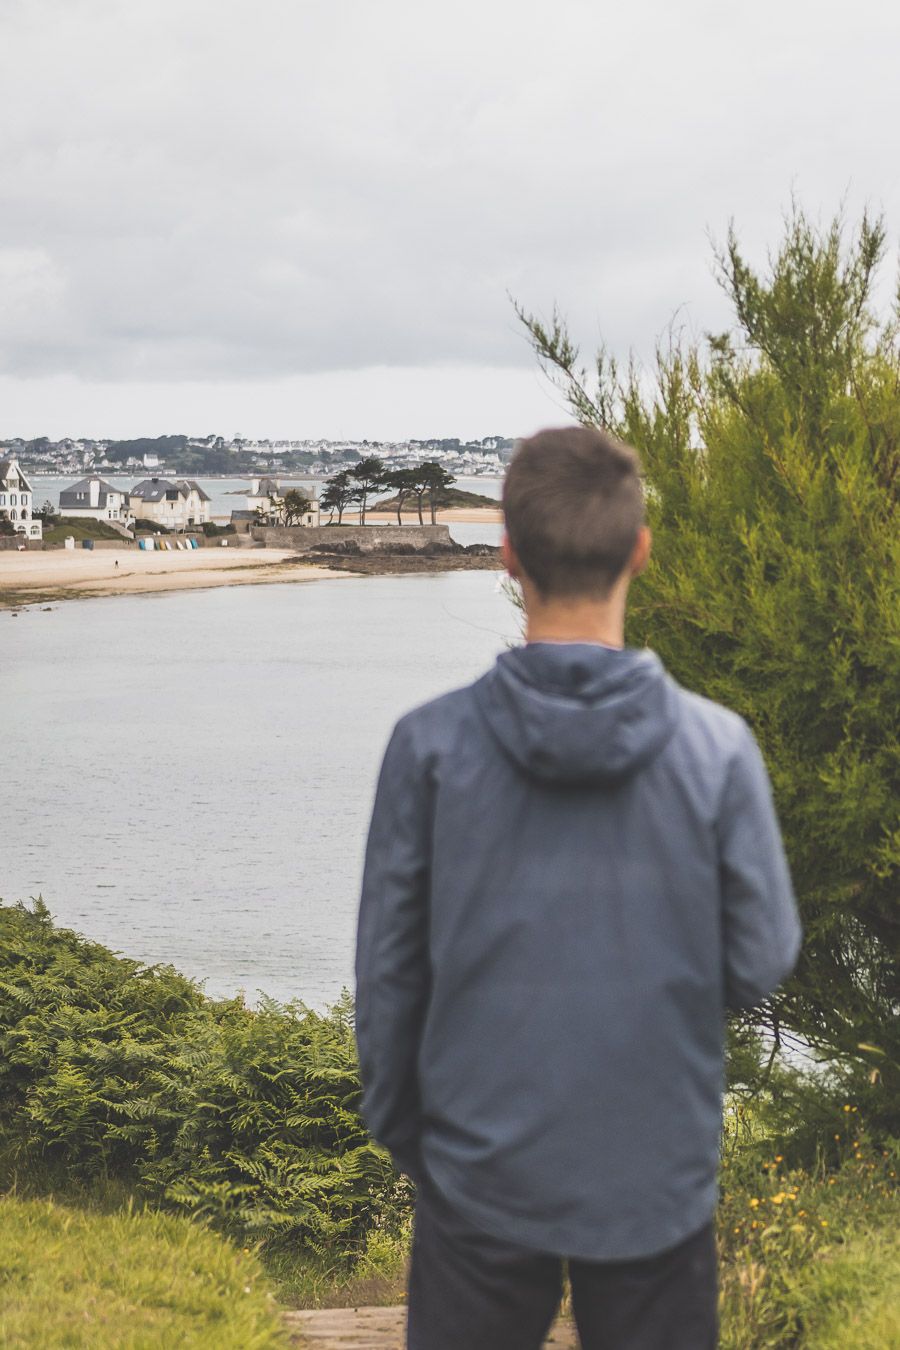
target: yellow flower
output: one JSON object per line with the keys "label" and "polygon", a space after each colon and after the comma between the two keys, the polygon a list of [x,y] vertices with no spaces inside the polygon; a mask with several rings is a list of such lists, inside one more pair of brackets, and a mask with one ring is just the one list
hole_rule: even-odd
{"label": "yellow flower", "polygon": [[828,1226],[828,1221],[823,1219],[820,1222],[821,1226],[826,1227]]}
{"label": "yellow flower", "polygon": [[845,1104],[843,1108],[844,1113],[848,1113],[852,1110],[850,1104]]}
{"label": "yellow flower", "polygon": [[783,1161],[783,1156],[781,1155],[776,1155],[775,1160],[776,1163],[779,1163]]}
{"label": "yellow flower", "polygon": [[760,1202],[758,1198],[755,1197],[750,1199],[749,1203],[750,1207],[754,1209],[758,1207]]}
{"label": "yellow flower", "polygon": [[771,1199],[773,1204],[779,1205],[783,1202],[785,1198],[785,1194],[781,1192],[771,1197]]}

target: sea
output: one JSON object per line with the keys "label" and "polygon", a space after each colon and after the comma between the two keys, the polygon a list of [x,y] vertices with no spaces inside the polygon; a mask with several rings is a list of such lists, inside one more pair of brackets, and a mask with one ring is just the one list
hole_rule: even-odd
{"label": "sea", "polygon": [[7,903],[41,895],[58,922],[140,961],[171,963],[220,997],[242,990],[250,1002],[262,994],[324,1009],[352,984],[354,934],[365,837],[381,757],[393,724],[409,708],[475,678],[519,637],[519,619],[497,572],[468,571],[420,576],[321,578],[308,582],[71,601],[0,614],[0,686],[7,746],[2,781],[3,842],[0,846],[0,895]]}

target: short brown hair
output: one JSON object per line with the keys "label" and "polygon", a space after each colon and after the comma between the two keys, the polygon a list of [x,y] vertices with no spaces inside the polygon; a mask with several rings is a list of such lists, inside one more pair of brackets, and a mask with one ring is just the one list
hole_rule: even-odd
{"label": "short brown hair", "polygon": [[644,507],[638,456],[634,450],[598,429],[576,426],[543,431],[519,443],[508,470],[503,489],[503,507],[508,537],[525,573],[543,596],[584,595],[606,596],[627,565],[643,521]]}

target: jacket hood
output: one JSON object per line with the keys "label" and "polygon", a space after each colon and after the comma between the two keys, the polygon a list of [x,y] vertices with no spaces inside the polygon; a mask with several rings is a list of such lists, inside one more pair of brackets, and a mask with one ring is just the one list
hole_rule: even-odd
{"label": "jacket hood", "polygon": [[501,654],[494,668],[474,685],[478,706],[497,742],[520,769],[533,778],[562,785],[611,783],[625,778],[654,758],[671,737],[678,719],[677,688],[653,652],[628,649],[619,651],[591,644],[571,643],[535,643]]}

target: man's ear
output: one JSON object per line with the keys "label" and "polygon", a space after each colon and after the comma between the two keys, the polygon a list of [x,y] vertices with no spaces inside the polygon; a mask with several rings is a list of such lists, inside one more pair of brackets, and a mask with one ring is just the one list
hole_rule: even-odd
{"label": "man's ear", "polygon": [[652,547],[652,535],[650,529],[647,525],[641,525],[629,563],[629,572],[632,577],[639,575],[645,568],[649,560]]}
{"label": "man's ear", "polygon": [[508,534],[504,532],[501,545],[501,554],[503,563],[510,577],[514,580],[521,580],[521,567],[516,553],[509,538]]}

